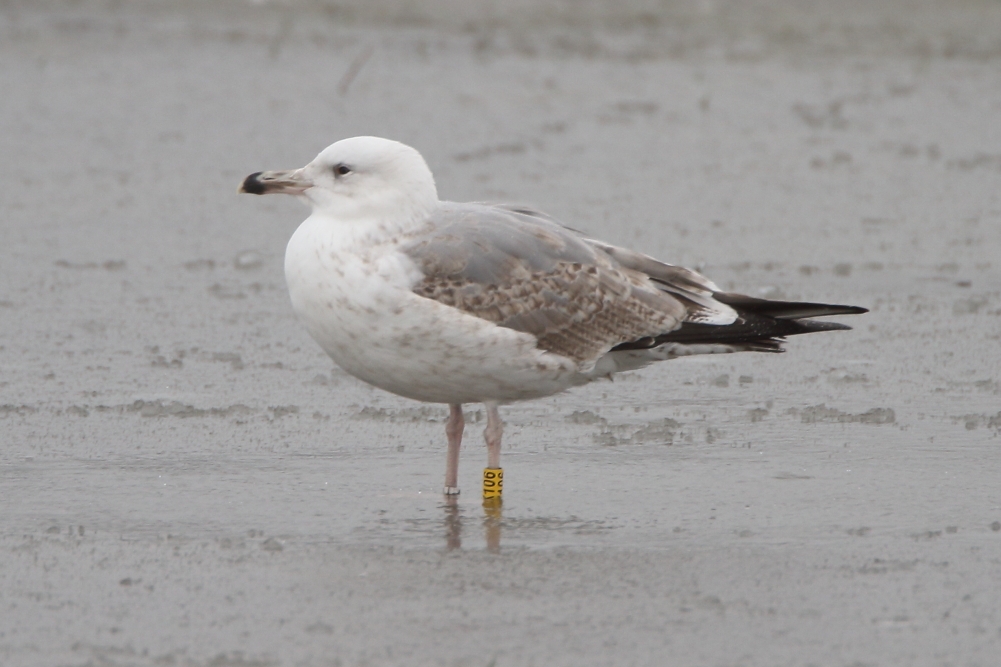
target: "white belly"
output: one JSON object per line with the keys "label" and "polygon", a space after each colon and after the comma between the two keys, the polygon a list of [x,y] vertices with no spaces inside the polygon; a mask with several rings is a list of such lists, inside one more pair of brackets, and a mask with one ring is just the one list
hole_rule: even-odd
{"label": "white belly", "polygon": [[309,218],[300,226],[288,244],[285,261],[286,276],[293,308],[313,338],[347,372],[372,385],[417,400],[446,403],[520,400],[550,395],[585,381],[571,360],[536,349],[534,336],[501,327],[412,293],[411,286],[421,277],[418,269],[392,243],[366,247],[359,252],[356,243],[325,221]]}

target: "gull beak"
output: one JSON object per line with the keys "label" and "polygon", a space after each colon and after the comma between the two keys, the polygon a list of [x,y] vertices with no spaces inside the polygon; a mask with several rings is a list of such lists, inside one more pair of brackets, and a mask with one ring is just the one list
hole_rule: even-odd
{"label": "gull beak", "polygon": [[239,188],[239,192],[260,195],[278,193],[300,195],[313,186],[312,182],[304,176],[304,167],[296,170],[257,172],[247,176]]}

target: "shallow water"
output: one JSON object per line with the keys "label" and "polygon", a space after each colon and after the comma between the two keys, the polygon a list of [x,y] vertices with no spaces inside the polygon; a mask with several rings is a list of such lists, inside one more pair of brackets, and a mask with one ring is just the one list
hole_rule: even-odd
{"label": "shallow water", "polygon": [[[517,6],[486,19],[475,7],[415,7],[413,16],[377,2],[351,11],[315,5],[132,3],[124,5],[18,3],[0,9],[1,164],[0,329],[0,660],[6,665],[526,665],[675,664],[990,665],[1001,643],[1001,456],[1001,263],[1001,80],[997,3],[860,5],[841,15],[824,6],[760,3],[757,14],[712,3],[671,5],[661,19],[639,2],[610,17],[594,6],[567,15],[558,4]],[[723,287],[763,296],[865,305],[872,313],[848,319],[856,330],[791,339],[786,355],[736,355],[675,361],[559,396],[505,408],[505,504],[484,509],[477,492],[485,456],[477,407],[469,412],[457,502],[442,499],[445,408],[415,404],[362,385],[332,366],[291,315],[281,269],[284,243],[306,212],[297,202],[236,196],[240,179],[254,170],[301,166],[330,141],[365,132],[412,143],[428,158],[444,199],[528,201],[592,235],[702,270]]]}

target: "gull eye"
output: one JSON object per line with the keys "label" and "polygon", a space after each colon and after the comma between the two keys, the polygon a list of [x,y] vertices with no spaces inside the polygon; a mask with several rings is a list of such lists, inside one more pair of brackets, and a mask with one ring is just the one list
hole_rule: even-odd
{"label": "gull eye", "polygon": [[341,176],[348,174],[352,171],[349,167],[343,164],[339,164],[334,167],[334,171],[336,175]]}

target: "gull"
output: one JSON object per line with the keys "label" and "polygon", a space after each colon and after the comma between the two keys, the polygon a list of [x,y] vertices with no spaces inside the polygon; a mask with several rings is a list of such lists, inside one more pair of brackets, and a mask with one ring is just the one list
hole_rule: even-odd
{"label": "gull", "polygon": [[660,361],[695,355],[745,351],[782,352],[785,336],[851,327],[810,317],[867,313],[862,307],[767,300],[724,291],[700,273],[590,238],[529,207],[486,203],[456,203],[439,200],[433,175],[419,151],[404,144],[378,137],[354,137],[331,144],[306,166],[296,170],[255,172],[244,179],[240,191],[252,194],[282,193],[297,196],[313,208],[287,244],[284,266],[292,307],[311,336],[344,371],[369,384],[409,399],[449,405],[444,494],[458,494],[458,460],[464,425],[463,404],[482,403],[486,409],[487,471],[500,469],[502,426],[498,405],[547,396]]}

